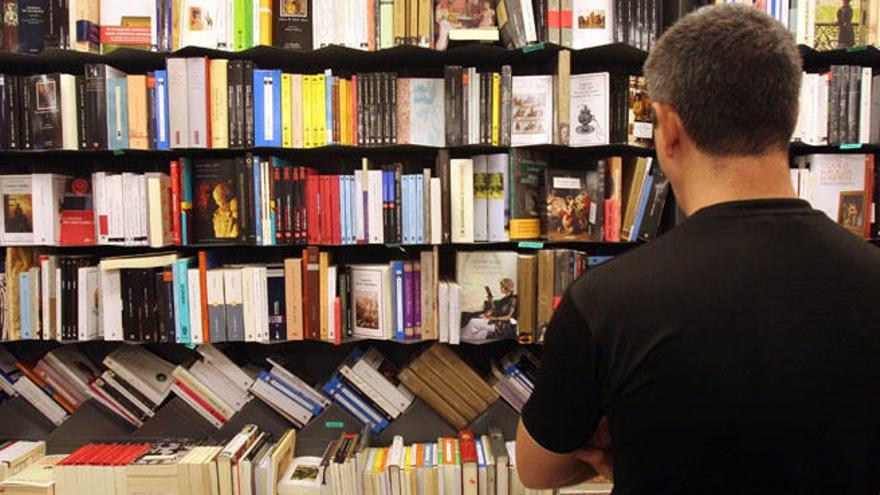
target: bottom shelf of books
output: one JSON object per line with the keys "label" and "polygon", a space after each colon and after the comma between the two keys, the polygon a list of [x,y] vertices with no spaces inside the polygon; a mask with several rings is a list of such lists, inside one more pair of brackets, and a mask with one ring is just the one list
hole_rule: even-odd
{"label": "bottom shelf of books", "polygon": [[[109,483],[106,493],[243,494],[485,494],[510,495],[528,493],[516,477],[513,439],[522,403],[528,398],[539,362],[532,349],[506,340],[482,346],[433,344],[405,346],[382,342],[330,346],[306,342],[295,345],[262,346],[257,344],[180,346],[96,342],[57,346],[50,343],[22,342],[0,348],[1,383],[6,399],[0,406],[0,493],[82,494],[82,483]],[[595,483],[577,490],[608,490],[611,486]]]}

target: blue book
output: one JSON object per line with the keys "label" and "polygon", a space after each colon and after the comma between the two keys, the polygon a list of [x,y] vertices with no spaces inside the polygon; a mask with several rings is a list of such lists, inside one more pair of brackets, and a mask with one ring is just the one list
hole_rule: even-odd
{"label": "blue book", "polygon": [[353,234],[354,229],[353,224],[353,220],[351,213],[351,204],[352,199],[351,192],[354,183],[350,180],[353,176],[345,175],[341,175],[341,183],[343,187],[342,198],[342,213],[346,220],[343,240],[343,244],[353,244]]}
{"label": "blue book", "polygon": [[403,261],[391,261],[392,291],[392,303],[394,326],[394,338],[400,340],[405,340],[404,305],[404,285],[403,281],[404,275]]}
{"label": "blue book", "polygon": [[168,106],[168,91],[167,70],[158,70],[154,72],[156,94],[154,103],[155,107],[154,111],[156,120],[156,149],[169,149],[170,145]]}
{"label": "blue book", "polygon": [[653,186],[654,176],[652,175],[648,175],[644,183],[641,193],[632,229],[630,233],[630,240],[633,241],[637,240],[642,221],[644,217],[646,209],[647,201]]}
{"label": "blue book", "polygon": [[255,213],[254,218],[255,222],[254,226],[256,239],[256,245],[263,245],[261,205],[261,173],[260,158],[254,155],[253,160],[254,165],[252,169],[253,171],[253,182],[254,194],[252,207]]}
{"label": "blue book", "polygon": [[402,225],[402,244],[411,244],[409,225],[410,208],[409,193],[409,176],[405,174],[401,176],[401,203],[402,213],[401,217]]}
{"label": "blue book", "polygon": [[386,170],[382,172],[382,190],[383,212],[383,242],[388,243],[395,242],[388,233],[391,229],[389,210],[389,202],[393,202],[393,180],[390,186],[389,183],[389,177],[393,178],[393,174]]}
{"label": "blue book", "polygon": [[415,197],[416,191],[415,187],[414,176],[410,174],[411,175],[406,175],[408,184],[406,195],[407,199],[407,208],[404,212],[407,218],[408,235],[410,244],[416,244],[415,227],[415,208],[416,210]]}
{"label": "blue book", "polygon": [[333,80],[332,71],[328,69],[325,72],[325,76],[324,80],[325,84],[325,102],[326,128],[325,144],[335,144],[333,140],[333,121],[332,88]]}
{"label": "blue book", "polygon": [[190,235],[194,227],[193,218],[193,198],[192,175],[192,159],[187,157],[180,157],[181,181],[181,205],[180,209],[181,221],[181,237],[182,245],[186,246],[189,245]]}
{"label": "blue book", "polygon": [[185,258],[179,260],[174,263],[172,271],[173,279],[173,298],[175,302],[175,334],[177,343],[188,344],[192,342],[189,308],[188,277],[188,272],[189,268],[197,266],[196,258]]}
{"label": "blue book", "polygon": [[281,147],[281,70],[265,70],[255,69],[253,72],[255,140],[255,147]]}
{"label": "blue book", "polygon": [[614,256],[610,256],[606,255],[607,256],[588,256],[588,267],[595,267],[600,265],[614,258]]}
{"label": "blue book", "polygon": [[427,243],[424,234],[425,227],[424,222],[424,183],[422,175],[416,175],[414,183],[416,187],[415,202],[415,212],[416,220],[415,233],[416,243],[421,244]]}
{"label": "blue book", "polygon": [[307,410],[313,415],[319,414],[322,409],[319,405],[308,399],[304,395],[282,379],[270,373],[263,371],[258,378],[266,382],[281,393]]}
{"label": "blue book", "polygon": [[19,274],[19,301],[20,323],[20,339],[27,340],[33,338],[32,325],[33,327],[31,307],[31,284],[30,286],[31,274],[28,272],[23,272]]}
{"label": "blue book", "polygon": [[324,392],[329,395],[346,410],[361,421],[370,425],[373,433],[378,434],[388,426],[388,421],[363,400],[360,396],[343,383],[337,375],[334,375],[323,388]]}
{"label": "blue book", "polygon": [[[349,206],[350,210],[349,214],[352,219],[352,228],[350,232],[350,244],[357,244],[357,226],[358,222],[366,221],[362,218],[357,218],[356,207],[358,201],[363,201],[362,196],[362,192],[357,190],[355,180],[353,175],[347,177],[350,184],[350,199]],[[366,233],[366,224],[363,229]],[[368,208],[364,207],[365,211]]]}
{"label": "blue book", "polygon": [[107,124],[107,135],[108,149],[127,149],[129,145],[128,110],[127,105],[127,83],[126,74],[112,67],[106,66]]}

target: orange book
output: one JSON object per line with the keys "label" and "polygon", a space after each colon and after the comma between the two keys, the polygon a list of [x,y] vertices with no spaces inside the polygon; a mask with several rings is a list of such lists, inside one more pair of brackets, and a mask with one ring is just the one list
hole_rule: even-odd
{"label": "orange book", "polygon": [[207,291],[207,253],[204,251],[199,251],[198,256],[199,281],[200,291],[200,302],[199,300],[201,315],[202,325],[203,343],[210,343],[210,328],[208,314]]}
{"label": "orange book", "polygon": [[16,362],[16,366],[24,375],[30,379],[56,402],[69,413],[73,413],[76,408],[67,400],[51,387],[34,372],[31,367],[21,362]]}

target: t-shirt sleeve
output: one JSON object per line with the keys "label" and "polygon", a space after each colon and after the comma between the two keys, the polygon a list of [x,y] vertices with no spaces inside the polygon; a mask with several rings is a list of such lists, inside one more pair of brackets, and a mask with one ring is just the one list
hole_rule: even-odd
{"label": "t-shirt sleeve", "polygon": [[531,437],[545,449],[559,454],[569,453],[582,448],[594,432],[602,413],[599,403],[598,377],[595,347],[591,333],[586,322],[567,294],[554,313],[545,335],[541,364],[534,390],[522,411],[522,420]]}

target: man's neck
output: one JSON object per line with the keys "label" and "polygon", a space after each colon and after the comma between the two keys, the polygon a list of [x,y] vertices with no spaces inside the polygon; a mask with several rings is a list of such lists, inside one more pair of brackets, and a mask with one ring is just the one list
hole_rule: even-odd
{"label": "man's neck", "polygon": [[680,188],[683,194],[680,195],[682,209],[688,216],[701,209],[715,204],[733,201],[784,198],[798,198],[791,183],[787,152],[777,152],[754,157],[714,158],[703,163],[689,168],[684,177]]}

